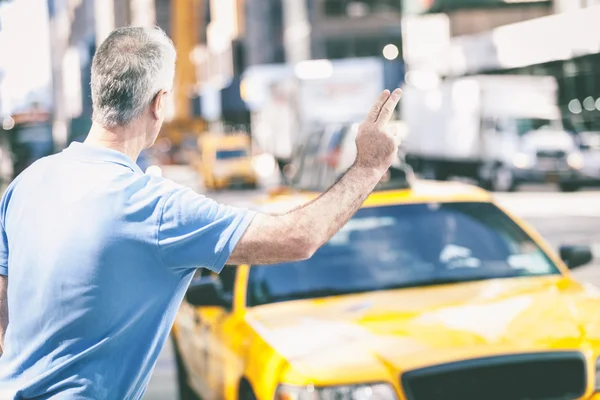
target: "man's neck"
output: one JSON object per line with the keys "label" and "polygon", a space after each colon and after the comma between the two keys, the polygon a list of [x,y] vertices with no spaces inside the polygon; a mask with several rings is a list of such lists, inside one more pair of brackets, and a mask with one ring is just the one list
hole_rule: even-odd
{"label": "man's neck", "polygon": [[117,128],[109,130],[95,123],[94,122],[84,143],[87,144],[99,147],[109,148],[123,153],[133,160],[135,161],[145,146],[145,135],[137,132],[135,129],[129,129]]}

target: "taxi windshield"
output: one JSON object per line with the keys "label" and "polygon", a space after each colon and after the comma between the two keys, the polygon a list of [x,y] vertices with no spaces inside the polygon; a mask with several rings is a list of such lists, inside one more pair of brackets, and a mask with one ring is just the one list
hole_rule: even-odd
{"label": "taxi windshield", "polygon": [[216,159],[220,160],[231,159],[239,158],[243,158],[247,156],[247,151],[244,149],[230,149],[228,150],[218,150],[216,153]]}
{"label": "taxi windshield", "polygon": [[491,279],[559,274],[559,270],[540,248],[513,220],[491,203],[477,202],[414,204],[379,207],[361,209],[334,237],[308,260],[283,264],[251,267],[248,284],[247,303],[249,307],[277,302],[363,292]]}
{"label": "taxi windshield", "polygon": [[541,130],[562,130],[562,125],[560,120],[554,120],[535,118],[523,118],[521,119],[516,119],[515,121],[519,135],[523,135],[528,133],[532,131]]}

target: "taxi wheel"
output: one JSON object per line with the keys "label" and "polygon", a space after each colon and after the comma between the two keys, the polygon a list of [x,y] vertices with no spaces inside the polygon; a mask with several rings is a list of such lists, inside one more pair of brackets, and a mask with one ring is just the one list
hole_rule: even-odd
{"label": "taxi wheel", "polygon": [[176,364],[177,382],[178,386],[179,400],[202,400],[199,396],[194,393],[193,389],[189,386],[187,378],[187,372],[178,349],[177,344],[175,338],[173,338],[173,345]]}
{"label": "taxi wheel", "polygon": [[494,191],[499,192],[514,192],[517,188],[517,183],[514,176],[513,172],[507,167],[503,165],[497,167],[494,171],[492,179],[492,187]]}

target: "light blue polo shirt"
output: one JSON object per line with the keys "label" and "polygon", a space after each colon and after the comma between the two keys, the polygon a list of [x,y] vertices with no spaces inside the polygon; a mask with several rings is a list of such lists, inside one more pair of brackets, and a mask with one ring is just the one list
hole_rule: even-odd
{"label": "light blue polo shirt", "polygon": [[5,353],[0,359],[0,399],[117,400],[141,399],[157,358],[167,338],[177,311],[196,268],[203,266],[219,273],[254,216],[254,212],[221,205],[169,180],[145,175],[133,161],[121,152],[75,142],[62,152],[37,161],[14,181],[3,196],[0,206],[0,274],[8,275],[9,323],[5,340]]}

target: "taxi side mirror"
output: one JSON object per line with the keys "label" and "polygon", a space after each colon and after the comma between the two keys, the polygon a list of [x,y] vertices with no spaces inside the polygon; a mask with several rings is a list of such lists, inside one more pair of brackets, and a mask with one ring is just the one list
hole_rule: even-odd
{"label": "taxi side mirror", "polygon": [[186,293],[186,301],[190,304],[196,307],[205,307],[214,306],[223,307],[227,306],[224,294],[223,294],[220,282],[210,277],[203,277],[192,281]]}
{"label": "taxi side mirror", "polygon": [[570,269],[574,269],[581,266],[588,264],[593,258],[592,252],[590,246],[561,246],[559,251],[561,258]]}

